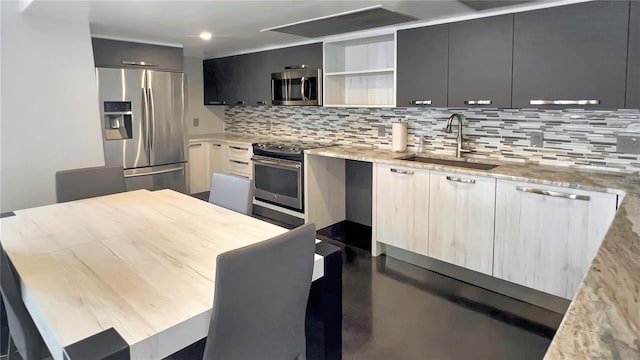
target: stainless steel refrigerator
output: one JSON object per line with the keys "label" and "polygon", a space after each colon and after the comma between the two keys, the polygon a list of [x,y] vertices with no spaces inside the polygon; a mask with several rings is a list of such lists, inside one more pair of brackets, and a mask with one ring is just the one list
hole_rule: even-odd
{"label": "stainless steel refrigerator", "polygon": [[167,72],[139,69],[96,68],[101,114],[102,130],[106,165],[119,165],[123,167],[127,190],[146,189],[154,190],[168,188],[186,193],[185,168],[185,159],[183,138],[184,120],[184,82],[182,73]]}

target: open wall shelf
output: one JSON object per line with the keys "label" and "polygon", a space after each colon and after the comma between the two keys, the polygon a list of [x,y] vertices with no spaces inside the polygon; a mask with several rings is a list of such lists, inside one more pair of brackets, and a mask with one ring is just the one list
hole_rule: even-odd
{"label": "open wall shelf", "polygon": [[395,33],[369,37],[324,43],[324,106],[347,106],[386,107],[395,105]]}

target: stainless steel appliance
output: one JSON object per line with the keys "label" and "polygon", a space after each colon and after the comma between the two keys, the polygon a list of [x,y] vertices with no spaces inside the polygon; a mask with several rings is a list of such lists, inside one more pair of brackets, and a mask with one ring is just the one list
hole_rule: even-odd
{"label": "stainless steel appliance", "polygon": [[324,143],[302,142],[291,142],[280,141],[276,142],[258,143],[253,145],[253,170],[255,187],[254,196],[258,200],[277,205],[302,213],[304,209],[303,203],[304,189],[303,173],[304,165],[304,150],[309,149],[330,146],[332,145]]}
{"label": "stainless steel appliance", "polygon": [[154,71],[145,69],[96,68],[101,114],[102,131],[106,165],[123,166],[127,190],[169,188],[182,192],[186,192],[185,173],[185,159],[183,139],[184,109],[184,86],[182,73]]}
{"label": "stainless steel appliance", "polygon": [[322,105],[322,69],[309,69],[304,65],[293,67],[287,67],[284,72],[272,73],[271,77],[272,105]]}

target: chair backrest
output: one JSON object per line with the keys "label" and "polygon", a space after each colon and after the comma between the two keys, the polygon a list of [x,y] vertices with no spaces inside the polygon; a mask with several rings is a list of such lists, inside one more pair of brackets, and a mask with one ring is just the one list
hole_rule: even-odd
{"label": "chair backrest", "polygon": [[84,168],[60,171],[56,172],[56,194],[58,203],[117,193],[126,191],[124,176],[122,167],[116,166],[98,167]]}
{"label": "chair backrest", "polygon": [[9,330],[12,339],[18,351],[23,359],[28,360],[36,359],[40,360],[46,357],[47,353],[44,343],[35,325],[22,300],[17,276],[15,276],[6,253],[0,243],[0,290],[5,306]]}
{"label": "chair backrest", "polygon": [[305,314],[312,278],[315,244],[315,224],[307,224],[266,241],[221,254],[217,257],[214,301],[209,331],[203,359],[304,359],[306,355],[305,334]]}
{"label": "chair backrest", "polygon": [[253,180],[237,176],[218,173],[213,173],[211,180],[211,189],[209,198],[209,202],[246,215],[251,215],[252,211],[253,193]]}

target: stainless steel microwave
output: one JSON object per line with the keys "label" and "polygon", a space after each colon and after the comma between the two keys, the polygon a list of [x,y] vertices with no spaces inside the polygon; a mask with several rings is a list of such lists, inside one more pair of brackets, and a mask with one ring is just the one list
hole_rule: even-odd
{"label": "stainless steel microwave", "polygon": [[322,105],[322,69],[309,69],[303,66],[295,68],[288,68],[285,71],[271,74],[271,79],[272,105],[296,105],[300,106],[317,105]]}

